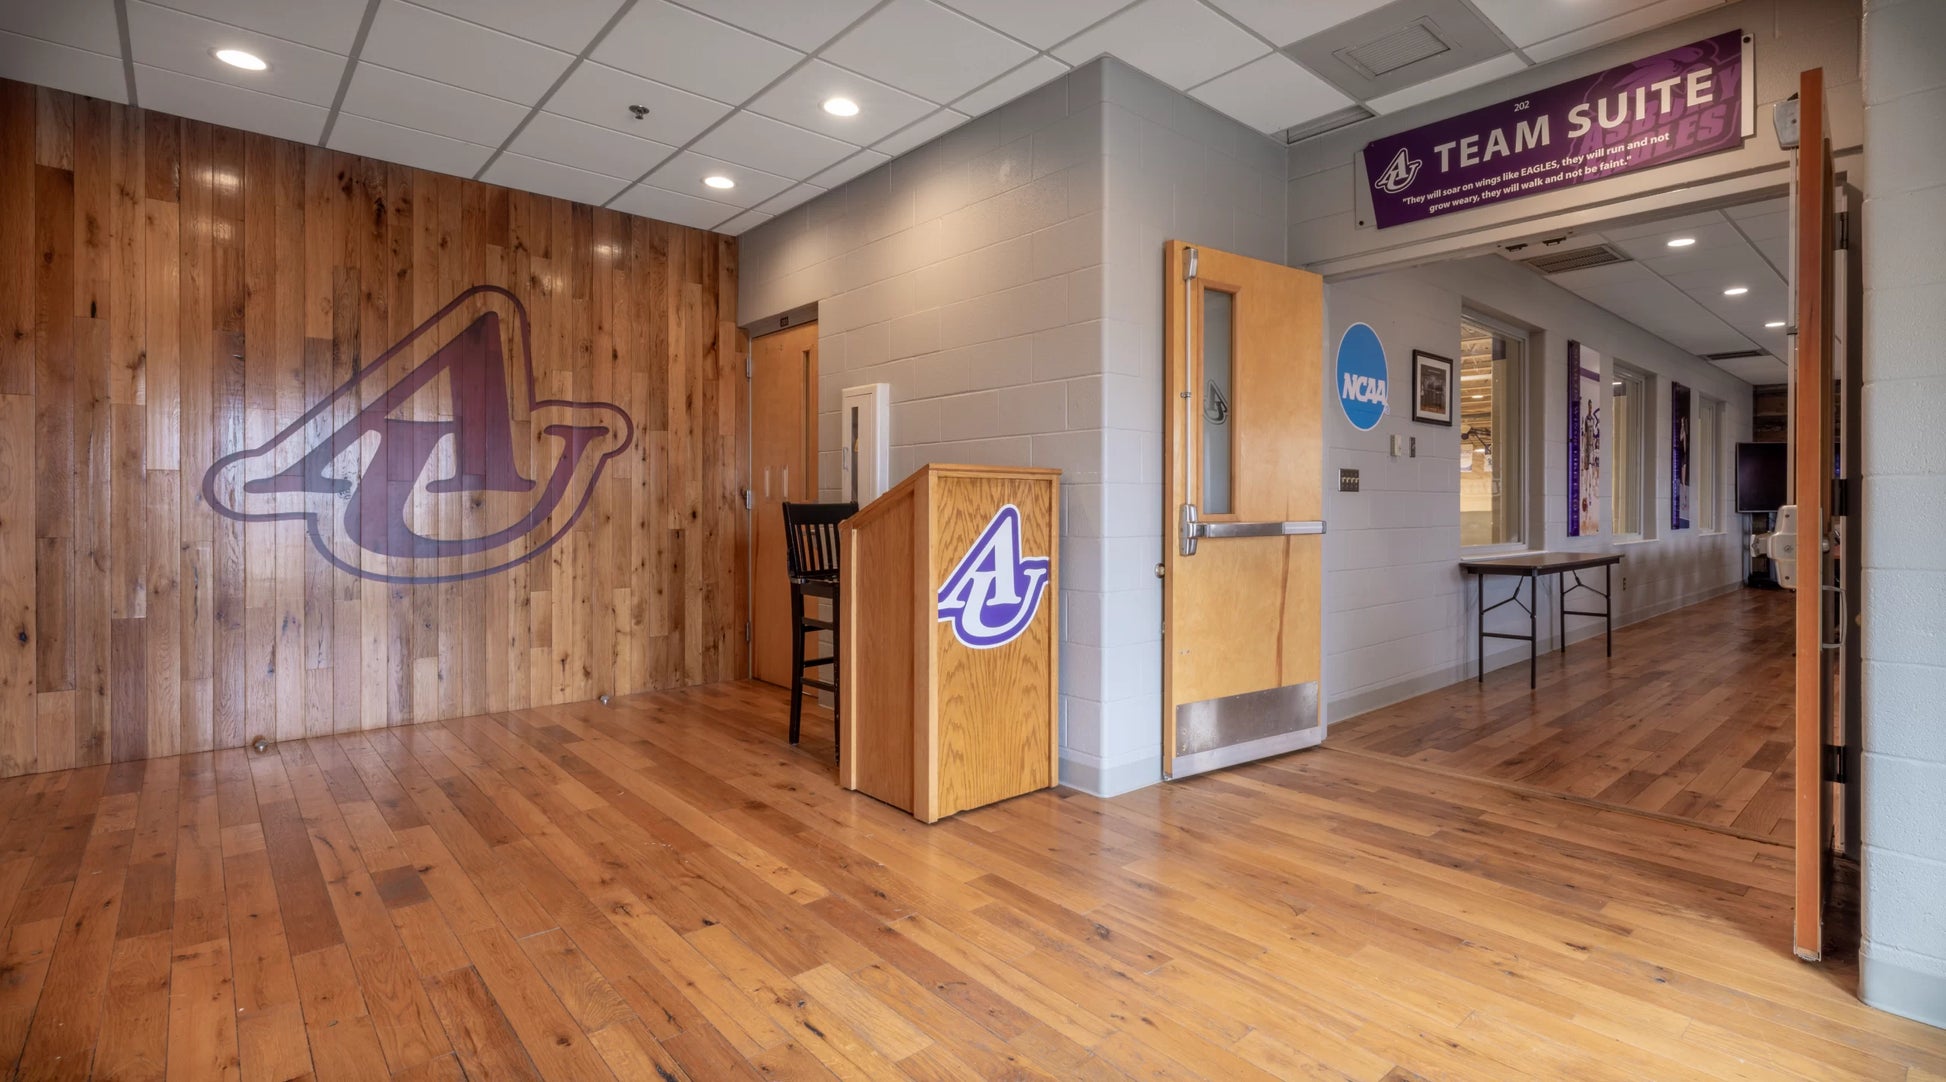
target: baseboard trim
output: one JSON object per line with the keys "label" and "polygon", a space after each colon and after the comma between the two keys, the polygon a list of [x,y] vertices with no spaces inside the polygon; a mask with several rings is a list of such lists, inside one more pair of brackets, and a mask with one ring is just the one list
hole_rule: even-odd
{"label": "baseboard trim", "polygon": [[1874,949],[1868,941],[1862,947],[1859,960],[1859,994],[1862,1001],[1876,1008],[1946,1030],[1946,976],[1909,967]]}
{"label": "baseboard trim", "polygon": [[1161,763],[1159,755],[1116,765],[1106,765],[1092,758],[1071,757],[1063,755],[1059,761],[1059,784],[1100,798],[1110,798],[1157,784],[1161,781]]}

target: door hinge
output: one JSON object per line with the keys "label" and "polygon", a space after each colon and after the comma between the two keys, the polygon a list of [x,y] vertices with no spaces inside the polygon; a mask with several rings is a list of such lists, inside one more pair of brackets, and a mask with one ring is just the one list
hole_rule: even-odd
{"label": "door hinge", "polygon": [[1849,784],[1846,747],[1842,745],[1832,745],[1828,744],[1823,746],[1825,760],[1824,781],[1842,784]]}
{"label": "door hinge", "polygon": [[1184,281],[1195,280],[1198,276],[1199,253],[1197,248],[1189,247],[1186,251],[1186,255],[1184,267]]}
{"label": "door hinge", "polygon": [[743,507],[747,510],[753,509],[754,505],[752,489],[745,488],[741,490]]}
{"label": "door hinge", "polygon": [[754,354],[745,354],[745,376],[746,380],[752,379],[754,374]]}
{"label": "door hinge", "polygon": [[1850,251],[1850,215],[1848,211],[1841,211],[1836,214],[1835,232],[1836,236],[1835,250],[1842,251]]}
{"label": "door hinge", "polygon": [[746,643],[751,642],[753,636],[752,625],[750,621],[746,620],[744,631],[744,639]]}

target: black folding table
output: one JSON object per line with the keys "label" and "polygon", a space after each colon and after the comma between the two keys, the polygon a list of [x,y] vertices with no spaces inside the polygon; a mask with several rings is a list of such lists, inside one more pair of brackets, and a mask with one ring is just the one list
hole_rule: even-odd
{"label": "black folding table", "polygon": [[[1526,641],[1530,643],[1530,689],[1536,686],[1537,658],[1537,590],[1540,577],[1552,575],[1560,579],[1560,649],[1566,651],[1565,616],[1570,615],[1601,616],[1606,622],[1607,655],[1612,657],[1612,567],[1624,558],[1619,554],[1594,552],[1530,552],[1501,557],[1460,560],[1462,571],[1478,577],[1477,627],[1479,680],[1484,680],[1484,639],[1488,637]],[[1529,633],[1525,635],[1484,631],[1486,613],[1512,602],[1529,614]],[[1485,582],[1488,576],[1524,577],[1528,583],[1528,600],[1520,602],[1520,583],[1516,580],[1512,595],[1489,606],[1485,602]],[[1566,594],[1581,588],[1604,598],[1603,611],[1566,610]],[[1604,585],[1598,590],[1581,580],[1580,572],[1598,567],[1604,570]],[[1569,587],[1561,576],[1574,575],[1574,584]]]}

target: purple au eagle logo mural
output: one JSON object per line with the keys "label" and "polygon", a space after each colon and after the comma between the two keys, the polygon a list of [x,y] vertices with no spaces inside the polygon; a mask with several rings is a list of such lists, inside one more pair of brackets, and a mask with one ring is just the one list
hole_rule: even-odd
{"label": "purple au eagle logo mural", "polygon": [[607,464],[632,445],[633,421],[616,404],[537,397],[527,313],[514,294],[494,286],[476,286],[463,292],[285,428],[257,444],[218,459],[203,477],[203,495],[216,512],[241,521],[302,520],[312,545],[323,558],[351,575],[391,583],[443,583],[495,574],[541,555],[563,537],[583,512]]}
{"label": "purple au eagle logo mural", "polygon": [[1048,582],[1050,560],[1047,556],[1027,557],[1021,555],[1021,515],[1016,505],[1006,504],[998,510],[937,592],[938,620],[950,623],[956,638],[965,645],[979,650],[1002,646],[1014,640],[1032,623]]}

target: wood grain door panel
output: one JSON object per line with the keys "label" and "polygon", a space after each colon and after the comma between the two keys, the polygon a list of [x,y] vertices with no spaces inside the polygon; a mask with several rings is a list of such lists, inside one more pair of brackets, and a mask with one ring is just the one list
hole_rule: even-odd
{"label": "wood grain door panel", "polygon": [[813,396],[816,388],[818,328],[812,321],[752,340],[752,456],[753,518],[752,605],[753,675],[759,680],[785,687],[792,683],[791,608],[781,504],[816,500]]}

